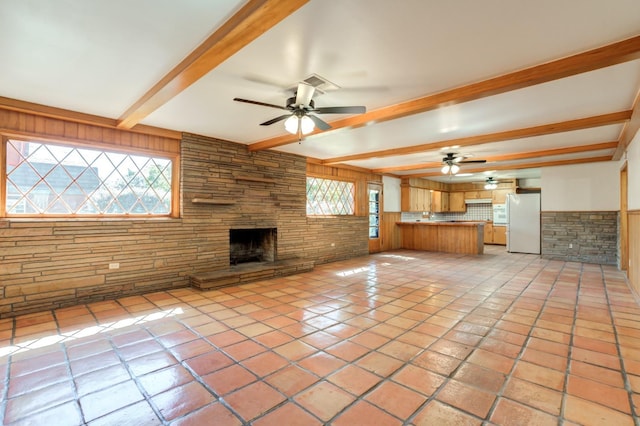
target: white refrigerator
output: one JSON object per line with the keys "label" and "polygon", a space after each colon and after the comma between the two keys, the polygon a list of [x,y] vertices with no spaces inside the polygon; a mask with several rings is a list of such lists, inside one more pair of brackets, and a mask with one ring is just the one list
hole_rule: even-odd
{"label": "white refrigerator", "polygon": [[540,226],[540,194],[536,193],[532,194],[509,194],[507,198],[507,216],[508,220],[507,231],[507,251],[511,252],[540,254],[541,243]]}

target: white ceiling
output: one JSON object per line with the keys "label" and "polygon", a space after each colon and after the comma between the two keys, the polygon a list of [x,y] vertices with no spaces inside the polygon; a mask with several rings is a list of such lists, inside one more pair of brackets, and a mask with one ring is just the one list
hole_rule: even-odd
{"label": "white ceiling", "polygon": [[[234,102],[234,96],[283,106],[298,82],[315,73],[341,87],[315,97],[316,106],[364,105],[370,111],[471,84],[576,54],[640,35],[640,0],[542,0],[531,2],[456,0],[443,1],[405,0],[311,0],[144,118],[141,124],[216,137],[248,145],[286,134],[281,123],[266,127],[258,124],[283,113],[275,109]],[[0,5],[0,96],[116,119],[246,4],[233,0],[58,0],[1,0]],[[343,128],[309,136],[301,142],[273,148],[322,160],[502,132],[631,110],[640,86],[640,58],[627,62],[491,96],[355,128]],[[618,141],[625,126],[621,123],[592,128],[461,147],[455,150],[478,158]],[[345,164],[373,169],[441,161],[442,147],[409,154],[349,160]],[[488,163],[483,168],[614,155],[612,149]],[[536,177],[537,169],[526,168],[521,170],[498,170],[493,177]],[[391,172],[400,175],[433,172],[434,168]],[[322,115],[328,123],[346,116]]]}

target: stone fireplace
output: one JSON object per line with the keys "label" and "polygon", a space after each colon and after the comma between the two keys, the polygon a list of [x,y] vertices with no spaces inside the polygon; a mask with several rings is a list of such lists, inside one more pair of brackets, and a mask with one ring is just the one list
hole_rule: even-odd
{"label": "stone fireplace", "polygon": [[258,262],[274,262],[277,257],[277,228],[251,228],[249,229],[230,229],[229,234],[229,241],[230,265],[235,265],[243,263]]}

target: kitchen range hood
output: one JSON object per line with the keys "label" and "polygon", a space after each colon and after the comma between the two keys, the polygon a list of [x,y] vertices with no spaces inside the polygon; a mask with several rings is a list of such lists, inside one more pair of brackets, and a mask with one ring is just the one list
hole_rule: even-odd
{"label": "kitchen range hood", "polygon": [[492,203],[492,199],[491,198],[487,198],[485,199],[465,199],[465,204],[490,204]]}

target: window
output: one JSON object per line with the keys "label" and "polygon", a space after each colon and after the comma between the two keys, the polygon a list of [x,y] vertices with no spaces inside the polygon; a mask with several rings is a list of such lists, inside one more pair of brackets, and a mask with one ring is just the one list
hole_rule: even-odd
{"label": "window", "polygon": [[131,153],[112,152],[99,149],[28,141],[6,140],[6,188],[4,204],[6,216],[29,216],[82,215],[93,216],[170,215],[172,211],[172,160]]}
{"label": "window", "polygon": [[353,182],[349,182],[326,179],[314,177],[307,177],[307,215],[353,215],[355,202],[355,186]]}

